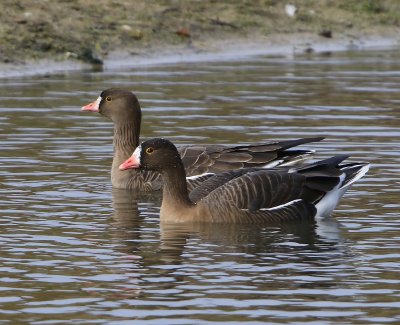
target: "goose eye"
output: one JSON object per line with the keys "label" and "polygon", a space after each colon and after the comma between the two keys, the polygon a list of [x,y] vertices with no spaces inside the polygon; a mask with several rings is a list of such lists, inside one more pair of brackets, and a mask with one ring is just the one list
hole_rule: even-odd
{"label": "goose eye", "polygon": [[107,102],[110,102],[112,100],[111,96],[107,96],[106,99]]}
{"label": "goose eye", "polygon": [[154,150],[152,147],[150,147],[146,149],[146,153],[148,154],[152,154]]}

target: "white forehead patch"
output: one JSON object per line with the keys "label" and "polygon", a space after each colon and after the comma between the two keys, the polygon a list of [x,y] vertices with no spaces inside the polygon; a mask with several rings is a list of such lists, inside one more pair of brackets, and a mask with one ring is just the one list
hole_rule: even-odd
{"label": "white forehead patch", "polygon": [[99,107],[99,106],[102,99],[100,95],[96,100],[95,102],[95,106],[98,111]]}
{"label": "white forehead patch", "polygon": [[141,152],[142,148],[140,144],[135,150],[132,155],[133,159],[134,157],[140,164]]}

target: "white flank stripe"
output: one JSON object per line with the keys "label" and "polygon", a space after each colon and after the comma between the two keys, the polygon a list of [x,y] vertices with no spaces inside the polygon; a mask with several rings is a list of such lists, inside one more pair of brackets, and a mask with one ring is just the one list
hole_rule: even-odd
{"label": "white flank stripe", "polygon": [[310,151],[302,155],[298,156],[294,158],[292,159],[294,160],[289,160],[288,162],[280,164],[281,167],[290,167],[294,166],[299,163],[302,162],[304,162],[310,159],[311,159],[311,155],[315,153],[315,151],[314,150],[310,150]]}
{"label": "white flank stripe", "polygon": [[212,173],[204,173],[202,174],[196,175],[188,177],[185,178],[188,180],[194,180],[200,178],[204,176],[210,176],[208,175],[212,176],[216,174]]}
{"label": "white flank stripe", "polygon": [[260,167],[263,168],[273,168],[277,166],[282,167],[290,167],[295,165],[300,162],[310,159],[311,154],[313,154],[316,152],[313,150],[308,150],[310,151],[303,154],[304,155],[297,156],[286,162],[284,162],[284,159],[276,160],[270,162]]}
{"label": "white flank stripe", "polygon": [[270,162],[260,167],[263,168],[267,168],[265,169],[273,168],[279,165],[284,161],[282,160],[277,160]]}
{"label": "white flank stripe", "polygon": [[293,200],[284,204],[279,205],[271,208],[264,208],[258,210],[262,211],[272,211],[280,209],[294,204],[300,201],[302,201],[302,199],[295,199],[297,200]]}

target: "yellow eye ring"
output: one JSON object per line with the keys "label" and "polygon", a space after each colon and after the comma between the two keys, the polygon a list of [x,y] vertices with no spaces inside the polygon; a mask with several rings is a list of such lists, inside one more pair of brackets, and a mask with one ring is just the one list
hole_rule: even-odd
{"label": "yellow eye ring", "polygon": [[146,149],[146,153],[148,154],[152,154],[154,150],[152,147],[150,147]]}
{"label": "yellow eye ring", "polygon": [[107,102],[110,102],[112,100],[111,96],[107,96],[106,99]]}

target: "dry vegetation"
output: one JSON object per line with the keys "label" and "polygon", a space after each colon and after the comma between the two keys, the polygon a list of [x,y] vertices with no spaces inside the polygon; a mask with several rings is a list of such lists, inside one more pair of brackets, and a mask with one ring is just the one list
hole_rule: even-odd
{"label": "dry vegetation", "polygon": [[[321,37],[334,37],[343,33],[350,33],[355,30],[368,32],[377,28],[383,31],[398,28],[400,24],[400,1],[396,0],[293,0],[289,1],[275,0],[229,0],[225,1],[213,0],[115,0],[1,0],[0,5],[0,55],[2,62],[23,62],[29,59],[51,58],[56,59],[75,58],[86,62],[101,63],[101,59],[112,50],[121,49],[133,50],[158,45],[195,44],[200,41],[245,37],[249,38],[274,34],[307,32],[321,35]],[[285,6],[289,2],[297,7],[296,15],[290,18],[285,12]]]}

